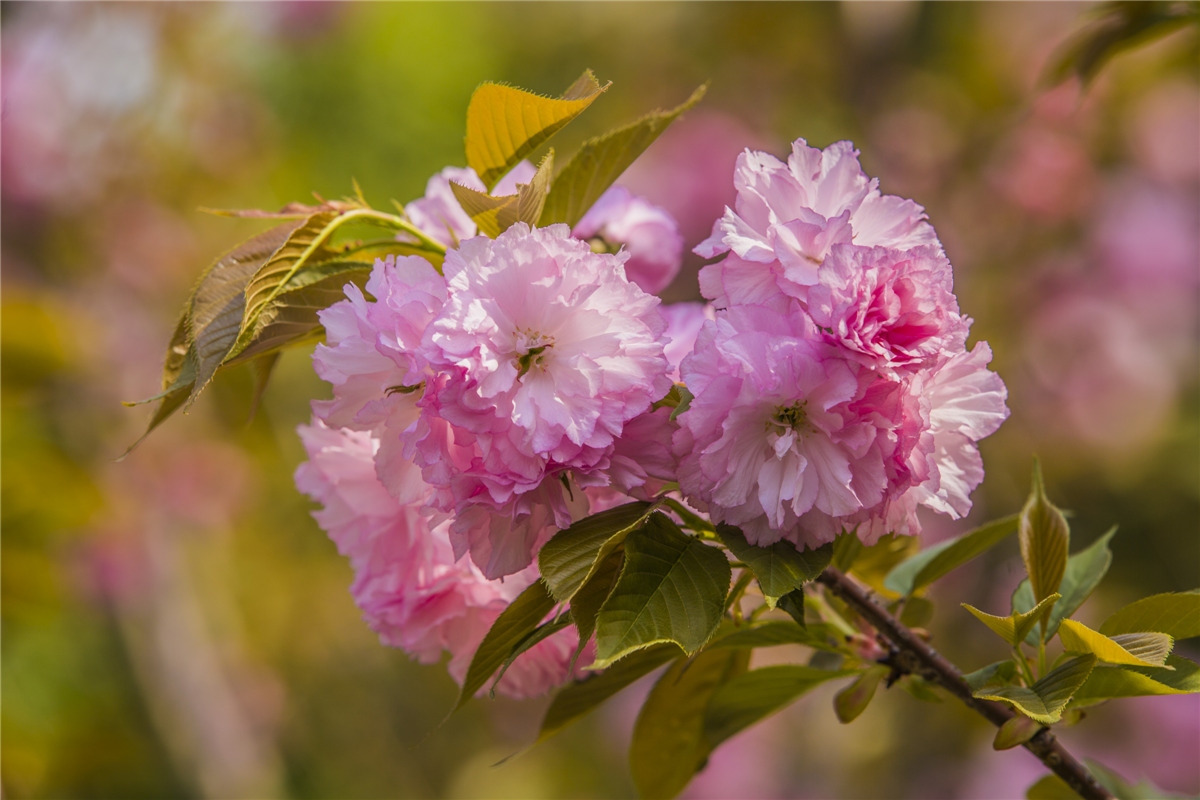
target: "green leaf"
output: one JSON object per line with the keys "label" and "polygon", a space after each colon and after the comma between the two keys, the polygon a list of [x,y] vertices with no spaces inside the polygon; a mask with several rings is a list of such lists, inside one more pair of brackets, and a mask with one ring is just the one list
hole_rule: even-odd
{"label": "green leaf", "polygon": [[799,627],[804,628],[808,627],[805,617],[805,597],[802,589],[797,589],[779,598],[776,604],[777,608],[787,613]]}
{"label": "green leaf", "polygon": [[248,345],[241,352],[227,358],[225,365],[230,366],[318,338],[325,332],[319,320],[319,312],[344,299],[346,285],[352,283],[362,288],[370,275],[371,266],[360,262],[337,261],[313,266],[297,277],[298,287],[279,294],[262,310]]}
{"label": "green leaf", "polygon": [[980,555],[1001,542],[1017,530],[1017,514],[988,523],[965,534],[921,551],[898,565],[888,573],[884,581],[885,588],[906,596],[924,587],[958,567]]}
{"label": "green leaf", "polygon": [[1167,633],[1177,640],[1200,636],[1200,588],[1185,592],[1159,594],[1140,599],[1111,615],[1099,628],[1100,632],[1110,636],[1118,634],[1151,631]]}
{"label": "green leaf", "polygon": [[707,645],[707,649],[728,647],[743,648],[765,647],[789,644],[797,644],[828,651],[838,652],[837,642],[839,638],[835,630],[830,626],[823,623],[815,623],[806,627],[801,627],[791,622],[780,620],[768,620],[738,627],[728,634],[720,635]]}
{"label": "green leaf", "polygon": [[1097,660],[1095,656],[1089,654],[1076,657],[1065,662],[1044,676],[1031,687],[1012,685],[997,687],[986,687],[973,693],[975,697],[1003,702],[1029,717],[1045,725],[1054,724],[1061,719],[1063,710],[1074,694],[1084,683],[1092,672]]}
{"label": "green leaf", "polygon": [[186,403],[196,376],[196,354],[191,342],[189,304],[180,316],[168,347],[163,369],[162,382],[163,392],[141,401],[125,402],[126,407],[158,401],[158,405],[144,432],[117,460],[123,460],[155,429]]}
{"label": "green leaf", "polygon": [[682,526],[697,533],[706,533],[715,534],[716,528],[711,522],[697,514],[676,499],[667,496],[664,500],[664,504],[674,512],[682,522]]}
{"label": "green leaf", "polygon": [[1011,718],[998,728],[993,743],[993,749],[999,751],[1010,749],[1021,745],[1028,741],[1041,730],[1043,726],[1031,718],[1018,714]]}
{"label": "green leaf", "polygon": [[[1062,620],[1071,616],[1093,592],[1107,571],[1112,560],[1112,554],[1107,545],[1117,530],[1113,528],[1083,550],[1069,557],[1059,590],[1063,597],[1055,605],[1049,617],[1045,635],[1047,640],[1055,634]],[[1033,591],[1027,578],[1018,587],[1014,593],[1012,603],[1014,611],[1024,612],[1034,607]],[[1028,634],[1025,641],[1032,646],[1037,646],[1039,635],[1036,629]]]}
{"label": "green leaf", "polygon": [[1094,671],[1072,701],[1072,706],[1081,707],[1119,697],[1200,693],[1200,665],[1179,656],[1173,655],[1167,658],[1163,668],[1149,667],[1123,667],[1102,669]]}
{"label": "green leaf", "polygon": [[529,184],[517,184],[517,194],[494,196],[454,182],[450,185],[455,198],[483,234],[495,238],[517,222],[524,222],[531,226],[536,224],[545,202],[553,167],[553,149],[543,159]]}
{"label": "green leaf", "polygon": [[570,603],[572,617],[579,633],[579,650],[582,650],[594,632],[599,610],[615,587],[624,563],[624,554],[618,550],[611,553],[600,563],[587,581],[572,597]]}
{"label": "green leaf", "polygon": [[1044,599],[1028,613],[1014,613],[1006,618],[985,613],[966,603],[960,604],[1013,647],[1017,646],[1026,636],[1050,611],[1060,596],[1056,593]]}
{"label": "green leaf", "polygon": [[1026,790],[1026,800],[1079,800],[1079,795],[1064,781],[1055,774],[1051,773],[1044,776]]}
{"label": "green leaf", "polygon": [[1020,514],[1018,526],[1018,536],[1021,554],[1028,574],[1035,601],[1039,602],[1052,593],[1058,591],[1066,568],[1069,540],[1069,527],[1063,513],[1047,499],[1040,464],[1035,461],[1032,492]]}
{"label": "green leaf", "polygon": [[635,723],[630,750],[630,766],[635,785],[642,798],[671,798],[678,794],[705,762],[713,747],[706,735],[707,722],[706,713],[711,699],[720,686],[745,671],[748,652],[739,650],[703,651],[691,660],[680,659],[660,677],[648,695]]}
{"label": "green leaf", "polygon": [[794,544],[786,540],[781,540],[766,547],[749,544],[740,529],[720,523],[717,527],[717,534],[737,559],[747,564],[757,579],[769,605],[773,607],[779,598],[815,579],[831,562],[833,551],[832,542],[815,549],[798,550]]}
{"label": "green leaf", "polygon": [[683,533],[670,519],[660,513],[653,513],[642,528],[630,532],[625,539],[625,566],[614,590],[600,610],[597,621],[596,668],[603,668],[628,653],[659,642],[675,642],[689,655],[703,646],[715,632],[723,616],[724,602],[731,581],[731,568],[723,552]]}
{"label": "green leaf", "polygon": [[787,664],[759,668],[734,677],[716,689],[704,715],[704,736],[710,750],[739,732],[783,708],[823,682],[853,674],[851,671],[818,669],[813,667]]}
{"label": "green leaf", "polygon": [[625,687],[667,662],[680,657],[679,648],[669,644],[661,644],[633,653],[605,670],[569,684],[561,689],[555,696],[544,716],[538,738],[539,742],[546,740],[575,720],[583,716]]}
{"label": "green leaf", "polygon": [[[257,270],[245,288],[244,314],[236,341],[228,352],[229,357],[235,356],[246,350],[256,337],[261,326],[260,317],[282,293],[303,287],[305,279],[299,277],[307,267],[322,262],[340,260],[340,252],[331,246],[330,239],[338,228],[352,221],[361,219],[379,224],[378,213],[370,209],[349,207],[342,204],[335,210],[323,211],[310,217],[288,237],[287,241]],[[318,274],[312,276],[312,282],[321,280],[326,276]]]}
{"label": "green leaf", "polygon": [[866,709],[883,679],[890,673],[890,668],[882,666],[873,666],[860,673],[852,682],[837,693],[834,699],[835,714],[841,723],[848,724],[858,717]]}
{"label": "green leaf", "polygon": [[262,233],[222,256],[203,274],[189,301],[188,315],[190,330],[189,342],[195,351],[195,378],[187,401],[189,405],[207,385],[234,345],[240,332],[246,307],[246,290],[253,277],[263,265],[269,262],[305,221],[283,224]]}
{"label": "green leaf", "polygon": [[864,547],[853,531],[840,534],[834,540],[834,550],[832,564],[835,568],[843,572],[849,571],[853,565],[855,560]]}
{"label": "green leaf", "polygon": [[596,565],[624,541],[629,532],[642,525],[652,509],[652,503],[638,501],[618,506],[584,518],[556,534],[543,546],[538,555],[539,570],[553,597],[560,602],[568,602],[596,569]]}
{"label": "green leaf", "polygon": [[1058,634],[1066,651],[1072,653],[1092,653],[1103,663],[1119,665],[1162,667],[1173,645],[1173,640],[1169,635],[1162,633],[1129,634],[1137,638],[1128,641],[1140,652],[1155,659],[1151,661],[1132,653],[1118,642],[1074,620],[1067,619],[1062,621]]}
{"label": "green leaf", "polygon": [[510,651],[504,660],[492,683],[491,689],[493,693],[507,671],[518,657],[549,637],[570,626],[572,622],[570,615],[564,613],[555,618],[540,625],[520,640]]}
{"label": "green leaf", "polygon": [[485,82],[473,93],[467,112],[465,148],[467,164],[477,173],[489,191],[514,166],[586,109],[609,85],[601,87],[589,69],[557,100],[510,86]]}
{"label": "green leaf", "polygon": [[541,581],[536,581],[527,588],[502,612],[484,638],[473,657],[463,684],[455,709],[461,708],[488,680],[522,641],[539,626],[556,604]]}
{"label": "green leaf", "polygon": [[1058,85],[1073,74],[1085,84],[1089,83],[1110,59],[1124,50],[1153,41],[1189,24],[1196,24],[1200,19],[1200,12],[1193,3],[1151,2],[1110,2],[1099,6],[1093,23],[1069,39],[1050,60],[1051,65],[1044,73],[1042,83],[1049,86]]}
{"label": "green leaf", "polygon": [[599,198],[675,119],[698,103],[704,95],[707,87],[701,86],[683,103],[670,110],[658,110],[630,124],[587,141],[555,177],[540,222],[542,226],[563,222],[573,227]]}
{"label": "green leaf", "polygon": [[988,665],[980,669],[964,675],[964,679],[973,692],[978,692],[985,687],[1007,685],[1015,679],[1017,669],[1015,663],[1011,660],[1005,660]]}

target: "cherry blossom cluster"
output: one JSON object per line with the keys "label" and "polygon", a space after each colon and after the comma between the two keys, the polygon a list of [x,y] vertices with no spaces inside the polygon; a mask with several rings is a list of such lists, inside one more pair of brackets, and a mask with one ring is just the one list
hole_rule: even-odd
{"label": "cherry blossom cluster", "polygon": [[695,396],[687,413],[679,415],[680,484],[686,496],[717,520],[741,527],[749,542],[763,546],[785,538],[801,546],[817,546],[848,530],[870,544],[883,533],[918,534],[917,507],[923,505],[956,518],[966,514],[984,471],[975,443],[995,430],[1007,416],[1005,386],[986,366],[992,356],[986,343],[965,349],[970,320],[961,314],[953,291],[951,266],[921,207],[909,200],[880,193],[877,180],[866,177],[851,143],[841,141],[821,151],[798,139],[786,164],[768,154],[748,151],[739,156],[735,171],[736,201],[695,251],[704,257],[724,256],[700,271],[701,290],[719,309],[682,365],[681,378]]}
{"label": "cherry blossom cluster", "polygon": [[[714,521],[738,525],[754,545],[784,540],[811,547],[850,530],[869,543],[885,532],[916,534],[918,505],[959,518],[983,475],[976,444],[1007,416],[1004,383],[986,368],[991,356],[986,344],[965,349],[970,321],[958,311],[949,263],[920,206],[879,192],[847,142],[817,151],[800,140],[787,163],[749,150],[738,159],[735,201],[695,252],[717,260],[699,273],[704,303],[661,304],[657,296],[680,270],[683,243],[674,220],[662,210],[618,187],[608,191],[575,227],[514,225],[495,238],[482,235],[455,199],[450,182],[484,190],[473,170],[448,168],[430,180],[424,197],[405,208],[410,221],[448,248],[441,270],[416,255],[378,260],[364,290],[348,284],[345,299],[321,313],[327,341],[314,354],[316,372],[333,386],[333,398],[313,403],[314,422],[300,431],[310,458],[297,472],[298,486],[323,506],[316,517],[354,567],[353,596],[382,640],[427,661],[450,652],[450,673],[461,681],[474,649],[505,605],[538,578],[533,556],[551,535],[592,512],[670,491]],[[535,693],[568,677],[579,638],[567,627],[517,659],[496,688],[517,696]],[[493,191],[507,194],[532,177],[533,167],[522,163]]]}

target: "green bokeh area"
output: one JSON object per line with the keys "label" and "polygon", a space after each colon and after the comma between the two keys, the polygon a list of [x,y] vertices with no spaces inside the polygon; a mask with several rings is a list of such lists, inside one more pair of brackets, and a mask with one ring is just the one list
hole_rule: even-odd
{"label": "green bokeh area", "polygon": [[[440,664],[422,665],[378,643],[349,597],[350,567],[314,522],[291,477],[304,454],[294,430],[328,389],[312,372],[308,350],[285,353],[256,416],[247,419],[253,377],[233,368],[125,460],[115,460],[143,431],[150,408],[120,405],[157,392],[164,348],[194,277],[211,259],[265,225],[198,213],[199,208],[265,208],[351,193],[354,179],[377,208],[419,197],[432,173],[463,162],[463,118],[472,89],[489,79],[557,95],[587,67],[613,86],[553,142],[557,153],[653,109],[673,107],[706,81],[709,94],[626,174],[627,184],[676,213],[692,248],[732,196],[732,160],[746,146],[785,156],[797,136],[818,147],[852,138],[883,190],[924,204],[955,266],[959,301],[1009,387],[1012,418],[981,447],[987,474],[968,522],[929,519],[929,542],[1020,509],[1036,452],[1053,502],[1070,511],[1074,552],[1117,523],[1112,571],[1078,617],[1092,626],[1135,597],[1200,585],[1200,383],[1196,374],[1200,93],[1194,27],[1115,57],[1087,89],[1038,85],[1053,52],[1088,20],[1076,3],[438,3],[54,4],[5,2],[1,7],[3,63],[0,560],[2,586],[0,787],[5,798],[544,798],[633,796],[626,751],[644,682],[550,741],[528,751],[547,701],[477,700],[447,719],[458,689]],[[1024,752],[992,753],[992,732],[962,709],[884,690],[852,726],[835,722],[832,684],[762,726],[721,745],[684,797],[994,797],[1022,791],[1041,774]],[[1200,714],[1190,698],[1099,710],[1065,738],[1082,753],[1175,791],[1200,792]],[[958,601],[998,615],[1022,575],[1014,541],[949,577],[933,592],[935,644],[969,671],[1005,656]],[[698,299],[692,256],[665,299]]]}

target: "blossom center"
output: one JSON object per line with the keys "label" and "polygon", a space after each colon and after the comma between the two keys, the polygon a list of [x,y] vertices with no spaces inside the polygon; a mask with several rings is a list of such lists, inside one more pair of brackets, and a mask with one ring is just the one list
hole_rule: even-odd
{"label": "blossom center", "polygon": [[515,349],[518,354],[516,361],[518,372],[518,377],[522,377],[533,367],[544,368],[545,352],[555,345],[553,337],[545,337],[538,333],[526,330],[518,330],[514,335]]}
{"label": "blossom center", "polygon": [[777,406],[775,413],[769,423],[787,430],[791,430],[801,433],[812,428],[807,416],[806,401],[800,400],[789,406]]}

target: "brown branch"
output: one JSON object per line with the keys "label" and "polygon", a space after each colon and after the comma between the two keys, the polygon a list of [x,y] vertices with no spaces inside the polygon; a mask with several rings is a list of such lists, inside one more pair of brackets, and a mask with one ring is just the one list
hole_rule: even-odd
{"label": "brown branch", "polygon": [[[961,672],[953,665],[873,599],[873,595],[835,568],[829,567],[816,579],[850,606],[894,648],[895,652],[888,665],[903,673],[917,675],[941,686],[970,708],[995,725],[1000,726],[1015,716],[1015,712],[1002,704],[974,697]],[[1114,796],[1096,780],[1089,770],[1069,753],[1048,728],[1043,727],[1038,733],[1025,743],[1024,747],[1034,754],[1084,800],[1114,800]]]}

